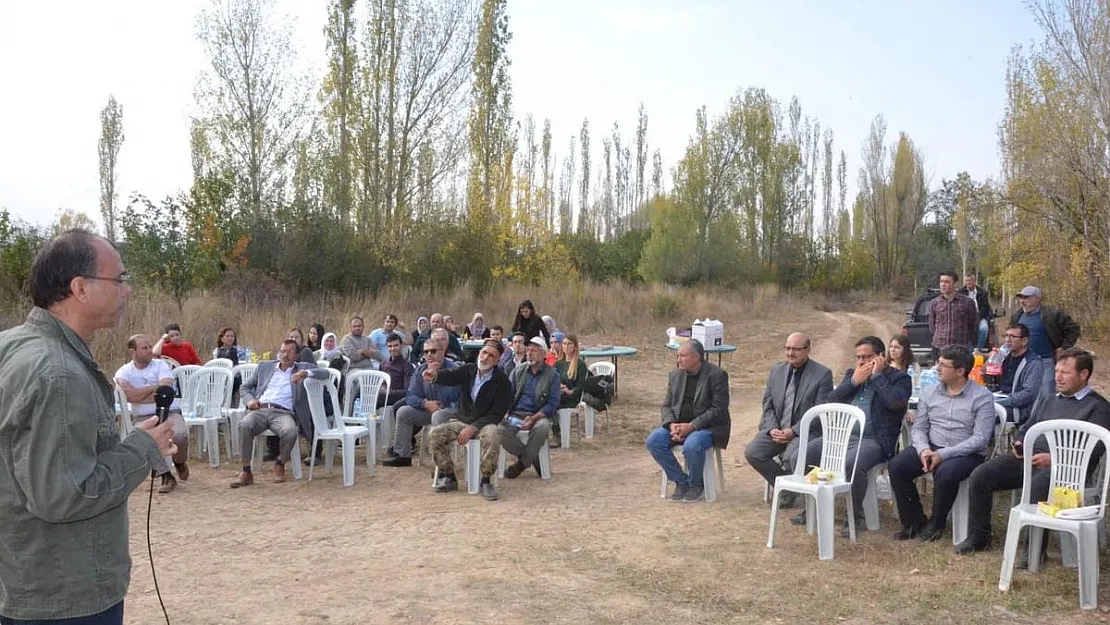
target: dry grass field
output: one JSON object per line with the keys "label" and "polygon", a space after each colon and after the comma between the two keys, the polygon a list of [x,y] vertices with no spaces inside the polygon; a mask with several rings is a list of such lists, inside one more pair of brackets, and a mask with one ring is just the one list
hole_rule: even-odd
{"label": "dry grass field", "polygon": [[[1011,593],[997,591],[1001,548],[971,557],[954,556],[949,538],[933,544],[892,542],[896,522],[889,504],[883,507],[881,532],[863,532],[857,544],[837,538],[835,561],[818,562],[816,540],[781,517],[774,551],[765,548],[769,515],[757,474],[743,463],[742,448],[755,430],[765,376],[791,330],[809,331],[814,340],[813,357],[842,374],[857,337],[875,332],[886,339],[901,322],[899,303],[830,305],[769,291],[689,293],[590,287],[571,292],[530,294],[538,309],[581,335],[584,344],[610,343],[636,346],[640,355],[621,361],[620,398],[611,411],[611,428],[590,441],[574,436],[571,450],[553,450],[553,480],[543,483],[532,471],[499,485],[501,500],[491,504],[474,495],[432,493],[429,466],[395,469],[379,467],[373,477],[359,464],[356,486],[342,488],[340,472],[318,471],[313,482],[269,483],[267,470],[251,489],[228,489],[237,466],[226,461],[218,471],[196,461],[191,480],[169,495],[155,495],[151,533],[159,582],[172,622],[193,625],[420,623],[1104,623],[1106,614],[1078,611],[1076,572],[1052,557],[1041,574],[1017,571]],[[733,443],[725,454],[725,491],[714,504],[671,504],[658,498],[660,473],[641,445],[645,435],[655,424],[673,354],[662,346],[664,327],[707,314],[724,320],[727,340],[741,347],[722,361],[731,378]],[[96,345],[111,370],[122,357],[118,341],[139,327],[153,333],[166,321],[182,321],[187,338],[206,348],[220,325],[234,325],[246,344],[276,343],[290,326],[322,320],[330,331],[352,312],[365,312],[371,329],[384,312],[395,312],[408,322],[435,307],[465,322],[479,308],[491,323],[507,323],[527,291],[502,293],[481,306],[463,291],[441,295],[385,294],[376,301],[337,300],[264,311],[224,306],[202,298],[190,302],[180,320],[174,307],[137,301],[125,327]],[[133,579],[127,602],[127,622],[145,625],[162,622],[148,562],[144,530],[146,488],[131,499]]]}

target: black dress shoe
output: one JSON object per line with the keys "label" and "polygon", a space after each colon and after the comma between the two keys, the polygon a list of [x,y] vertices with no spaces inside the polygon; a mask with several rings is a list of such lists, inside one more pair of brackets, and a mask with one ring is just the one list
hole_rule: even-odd
{"label": "black dress shoe", "polygon": [[915,525],[908,527],[904,527],[893,535],[893,539],[897,541],[905,541],[916,537],[921,533],[924,528],[924,524],[919,525]]}
{"label": "black dress shoe", "polygon": [[520,476],[522,472],[526,469],[526,466],[518,460],[510,466],[506,468],[504,475],[506,479],[515,479]]}
{"label": "black dress shoe", "polygon": [[411,457],[394,456],[383,461],[381,465],[391,467],[412,467],[412,461]]}
{"label": "black dress shoe", "polygon": [[918,539],[922,542],[934,542],[940,539],[944,533],[944,528],[937,528],[931,525],[927,525],[924,529],[922,529],[918,535]]}
{"label": "black dress shoe", "polygon": [[954,548],[955,553],[960,554],[968,554],[976,552],[985,551],[991,549],[991,539],[988,537],[976,537],[972,536],[957,544]]}
{"label": "black dress shoe", "polygon": [[488,501],[496,501],[498,497],[497,491],[492,483],[488,481],[480,483],[480,494]]}

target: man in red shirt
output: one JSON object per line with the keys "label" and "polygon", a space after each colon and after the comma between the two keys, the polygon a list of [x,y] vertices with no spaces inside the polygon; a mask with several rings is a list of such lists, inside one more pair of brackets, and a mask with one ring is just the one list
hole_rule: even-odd
{"label": "man in red shirt", "polygon": [[203,365],[193,346],[182,338],[179,324],[170,324],[165,327],[165,332],[153,348],[153,354],[157,357],[170,357],[180,365]]}

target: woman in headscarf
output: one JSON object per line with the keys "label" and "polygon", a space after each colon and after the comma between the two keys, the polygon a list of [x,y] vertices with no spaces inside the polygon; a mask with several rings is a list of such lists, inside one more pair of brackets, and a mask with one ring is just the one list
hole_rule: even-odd
{"label": "woman in headscarf", "polygon": [[303,332],[298,327],[294,327],[289,332],[287,336],[287,340],[292,340],[296,342],[298,355],[297,362],[307,362],[314,363],[318,362],[314,358],[312,350],[305,344]]}
{"label": "woman in headscarf", "polygon": [[422,355],[424,342],[430,337],[431,327],[428,317],[420,316],[417,321],[416,328],[413,332],[412,341],[412,347],[409,358],[413,364],[418,364]]}
{"label": "woman in headscarf", "polygon": [[328,332],[323,335],[321,346],[314,354],[315,361],[325,360],[329,361],[341,355],[341,350],[339,349],[337,336],[334,333]]}
{"label": "woman in headscarf", "polygon": [[549,335],[554,335],[558,330],[555,320],[551,316],[545,315],[540,317],[548,331]]}
{"label": "woman in headscarf", "polygon": [[322,324],[317,323],[310,326],[307,345],[313,352],[320,350],[322,347],[322,340],[326,330]]}
{"label": "woman in headscarf", "polygon": [[485,323],[484,315],[480,312],[476,312],[473,317],[472,321],[464,329],[463,338],[467,340],[480,340],[490,338],[490,329]]}
{"label": "woman in headscarf", "polygon": [[513,333],[519,332],[525,335],[525,342],[530,341],[533,337],[540,336],[543,338],[546,345],[550,345],[551,338],[550,333],[544,322],[536,313],[535,307],[530,300],[524,300],[520,305],[512,329]]}

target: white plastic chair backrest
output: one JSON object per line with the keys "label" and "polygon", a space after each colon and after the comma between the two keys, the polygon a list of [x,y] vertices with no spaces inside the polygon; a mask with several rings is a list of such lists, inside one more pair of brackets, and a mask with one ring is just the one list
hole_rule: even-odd
{"label": "white plastic chair backrest", "polygon": [[[358,416],[353,414],[354,386],[358,384],[361,401],[361,407],[364,413],[376,416],[378,411],[378,398],[384,386],[384,394],[387,398],[390,388],[390,376],[384,372],[369,370],[362,370],[348,373],[346,385],[345,404],[344,414],[351,417]],[[386,400],[383,398],[382,403],[383,407]]]}
{"label": "white plastic chair backrest", "polygon": [[[1022,502],[1029,502],[1032,467],[1031,461],[1035,442],[1041,435],[1045,436],[1050,454],[1050,483],[1049,492],[1058,487],[1067,487],[1083,493],[1086,485],[1087,472],[1097,444],[1101,442],[1103,446],[1103,457],[1110,448],[1110,431],[1096,424],[1070,419],[1053,419],[1034,424],[1027,432],[1023,444],[1023,475]],[[1103,472],[1100,503],[1106,504],[1107,488],[1110,483],[1110,472]],[[1099,506],[1099,519],[1104,518],[1106,505]]]}
{"label": "white plastic chair backrest", "polygon": [[114,384],[114,391],[115,399],[120,407],[120,431],[121,439],[126,438],[130,433],[134,427],[132,420],[131,408],[124,391],[118,384]]}
{"label": "white plastic chair backrest", "polygon": [[[189,386],[192,378],[202,367],[195,365],[185,365],[174,368],[172,372],[182,399],[187,400],[189,395]],[[187,401],[182,401],[182,405],[187,405]]]}
{"label": "white plastic chair backrest", "polygon": [[[244,363],[234,367],[232,370],[235,375],[239,376],[242,387],[253,381],[256,375],[257,367],[257,363]],[[240,397],[240,401],[239,408],[245,408],[244,398]]]}
{"label": "white plastic chair backrest", "polygon": [[[834,474],[839,481],[849,482],[853,479],[856,462],[853,462],[853,475],[846,475],[846,459],[848,447],[854,430],[861,436],[865,422],[865,414],[860,408],[847,404],[827,403],[815,406],[806,411],[799,424],[800,439],[798,448],[800,457],[804,458],[812,421],[816,419],[821,423],[821,434],[822,446],[819,467]],[[795,462],[794,475],[803,476],[806,471],[806,462]],[[858,460],[860,445],[856,445],[856,456]]]}
{"label": "white plastic chair backrest", "polygon": [[329,382],[312,378],[306,378],[303,382],[310,410],[313,425],[317,433],[323,433],[336,428],[328,421],[324,399],[324,392],[330,393],[332,406],[338,405],[338,393],[336,387]]}
{"label": "white plastic chair backrest", "polygon": [[997,424],[1000,428],[1004,427],[1007,421],[1007,412],[1005,408],[996,402],[994,405],[995,413],[996,411]]}
{"label": "white plastic chair backrest", "polygon": [[326,368],[330,367],[330,361],[328,360],[318,360],[317,362],[317,366],[321,368]]}
{"label": "white plastic chair backrest", "polygon": [[224,358],[214,358],[203,365],[209,367],[218,367],[230,369],[233,369],[234,363],[230,359]]}
{"label": "white plastic chair backrest", "polygon": [[222,409],[230,407],[231,392],[233,379],[233,373],[231,369],[216,367],[205,367],[193,374],[189,382],[190,390],[188,400],[186,404],[186,414],[193,417],[219,417],[222,413]]}
{"label": "white plastic chair backrest", "polygon": [[161,359],[165,361],[170,365],[171,369],[175,369],[181,367],[180,363],[175,359],[171,357],[165,356],[161,356]]}
{"label": "white plastic chair backrest", "polygon": [[342,374],[339,370],[328,367],[323,367],[327,370],[330,377],[329,380],[334,387],[338,390],[342,376]]}
{"label": "white plastic chair backrest", "polygon": [[591,375],[607,375],[612,376],[615,372],[615,365],[610,362],[595,362],[588,365],[588,370]]}

